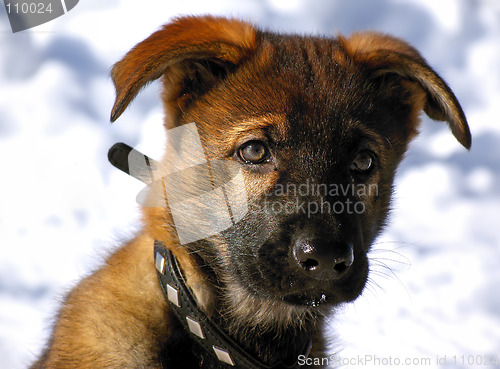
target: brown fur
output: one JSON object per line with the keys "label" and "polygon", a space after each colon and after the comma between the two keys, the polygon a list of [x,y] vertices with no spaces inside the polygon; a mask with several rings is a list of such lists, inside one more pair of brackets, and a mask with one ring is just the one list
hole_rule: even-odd
{"label": "brown fur", "polygon": [[[354,299],[362,292],[368,269],[366,254],[371,243],[383,227],[388,211],[394,173],[410,141],[417,133],[420,111],[425,111],[431,118],[446,121],[459,142],[469,149],[471,140],[463,111],[450,89],[409,44],[392,37],[375,33],[357,33],[348,38],[341,36],[335,39],[278,35],[261,31],[242,21],[207,16],[179,18],[168,24],[132,49],[111,71],[117,98],[111,114],[112,122],[120,116],[142,87],[162,76],[166,129],[196,121],[208,158],[231,161],[236,148],[248,138],[279,137],[281,152],[277,166],[260,172],[244,171],[245,185],[252,202],[273,191],[274,186],[286,177],[290,182],[299,183],[311,173],[323,179],[329,167],[336,168],[355,137],[352,132],[359,132],[379,156],[379,169],[368,180],[379,187],[379,193],[359,196],[366,206],[366,213],[359,220],[359,249],[355,249],[355,260],[359,260],[359,277],[354,277],[348,289],[338,285],[331,306]],[[265,357],[271,353],[265,346],[266,333],[286,344],[289,333],[301,325],[316,335],[314,353],[323,349],[318,328],[329,309],[299,307],[251,290],[253,283],[243,284],[232,272],[234,256],[227,238],[215,236],[209,241],[215,251],[208,252],[202,244],[195,249],[180,246],[170,213],[162,207],[143,209],[145,228],[135,239],[121,248],[96,272],[84,280],[68,295],[60,312],[48,347],[33,368],[149,368],[180,367],[175,356],[185,342],[159,286],[153,262],[153,241],[158,239],[175,254],[201,308],[209,315],[219,314],[226,319],[226,329],[237,339],[245,339],[247,348]],[[214,274],[205,272],[205,262],[216,257],[221,263]],[[198,358],[181,367],[199,367]],[[279,229],[279,219],[268,226]],[[340,235],[339,222],[331,225]],[[318,122],[336,122],[334,127]],[[335,179],[341,182],[345,180],[340,174]]]}

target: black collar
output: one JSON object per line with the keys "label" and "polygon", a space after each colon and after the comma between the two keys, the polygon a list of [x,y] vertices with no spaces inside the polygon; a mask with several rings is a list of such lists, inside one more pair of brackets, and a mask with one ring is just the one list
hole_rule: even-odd
{"label": "black collar", "polygon": [[155,241],[154,252],[155,264],[160,284],[172,310],[185,330],[189,332],[194,340],[226,366],[249,369],[295,368],[299,366],[297,360],[308,356],[311,346],[310,339],[304,340],[297,346],[300,351],[293,357],[275,357],[272,362],[263,362],[250,354],[230,338],[215,322],[210,319],[197,307],[196,300],[187,286],[177,261],[173,254],[158,241]]}

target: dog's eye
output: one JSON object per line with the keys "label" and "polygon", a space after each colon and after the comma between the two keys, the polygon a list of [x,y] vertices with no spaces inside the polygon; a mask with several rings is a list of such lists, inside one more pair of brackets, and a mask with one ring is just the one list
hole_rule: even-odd
{"label": "dog's eye", "polygon": [[351,163],[350,168],[353,171],[366,173],[372,169],[374,165],[374,160],[373,156],[369,151],[365,150],[359,152]]}
{"label": "dog's eye", "polygon": [[269,157],[269,150],[267,146],[263,141],[253,140],[246,143],[241,146],[238,152],[239,156],[244,162],[252,164],[257,164],[265,162]]}

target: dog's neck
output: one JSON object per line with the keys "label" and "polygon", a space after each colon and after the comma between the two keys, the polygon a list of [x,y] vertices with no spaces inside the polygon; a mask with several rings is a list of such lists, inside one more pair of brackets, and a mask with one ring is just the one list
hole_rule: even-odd
{"label": "dog's neck", "polygon": [[[183,329],[194,343],[193,347],[194,351],[199,351],[200,361],[204,363],[203,368],[211,361],[210,367],[223,363],[249,369],[266,368],[295,367],[299,357],[307,357],[310,349],[312,332],[303,327],[283,329],[277,324],[275,329],[262,329],[258,326],[244,329],[233,328],[239,326],[231,323],[216,314],[209,318],[198,307],[195,298],[186,284],[177,261],[172,253],[157,241],[155,245],[155,264],[161,286],[173,312]],[[226,332],[231,331],[231,336]]]}

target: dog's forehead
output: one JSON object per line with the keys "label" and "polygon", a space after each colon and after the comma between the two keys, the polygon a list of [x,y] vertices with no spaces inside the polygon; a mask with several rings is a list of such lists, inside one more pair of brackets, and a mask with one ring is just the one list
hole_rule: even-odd
{"label": "dog's forehead", "polygon": [[358,128],[370,119],[374,105],[369,82],[362,68],[353,61],[342,48],[342,44],[335,39],[277,35],[264,33],[262,37],[262,45],[252,58],[205,98],[200,100],[189,118],[199,123],[203,135],[210,137],[205,143],[222,156],[249,138],[268,137],[281,146],[319,153],[322,149],[325,155],[331,154],[324,148],[345,147],[345,142],[351,140]]}
{"label": "dog's forehead", "polygon": [[343,50],[341,44],[335,39],[292,36],[283,36],[263,33],[263,46],[250,62],[236,75],[230,92],[237,103],[231,111],[241,113],[242,119],[234,121],[234,129],[240,131],[267,128],[283,138],[294,136],[295,143],[300,136],[305,138],[312,135],[318,138],[325,138],[334,133],[340,134],[368,116],[372,107],[369,84],[361,68],[352,61]]}

